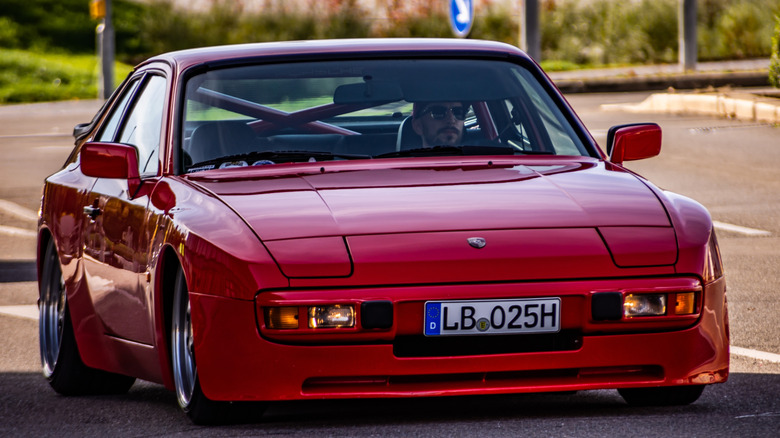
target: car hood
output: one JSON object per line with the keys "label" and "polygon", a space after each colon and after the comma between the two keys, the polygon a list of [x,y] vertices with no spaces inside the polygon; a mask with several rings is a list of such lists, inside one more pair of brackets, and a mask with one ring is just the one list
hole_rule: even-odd
{"label": "car hood", "polygon": [[474,160],[423,165],[370,167],[349,163],[329,168],[312,167],[293,173],[265,173],[261,170],[216,171],[189,178],[217,195],[248,223],[263,241],[317,237],[483,230],[615,227],[671,227],[665,208],[645,182],[633,174],[594,159],[561,160],[553,159],[512,160],[491,162]]}

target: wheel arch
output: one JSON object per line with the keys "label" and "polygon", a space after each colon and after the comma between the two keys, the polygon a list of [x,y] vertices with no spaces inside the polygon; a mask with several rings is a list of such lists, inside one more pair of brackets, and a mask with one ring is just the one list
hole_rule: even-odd
{"label": "wheel arch", "polygon": [[163,383],[168,389],[174,389],[174,384],[171,363],[171,347],[170,343],[174,288],[178,270],[184,267],[178,252],[172,246],[165,246],[162,250],[159,258],[157,290],[158,324],[157,342]]}
{"label": "wheel arch", "polygon": [[36,268],[38,288],[38,294],[40,299],[41,280],[43,265],[43,260],[46,254],[47,249],[50,243],[54,243],[56,248],[56,243],[53,242],[53,236],[50,230],[46,227],[42,227],[39,231],[38,235],[36,251]]}

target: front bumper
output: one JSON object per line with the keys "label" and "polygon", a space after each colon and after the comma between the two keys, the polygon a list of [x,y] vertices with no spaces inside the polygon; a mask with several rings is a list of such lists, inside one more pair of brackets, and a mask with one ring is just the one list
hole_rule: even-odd
{"label": "front bumper", "polygon": [[[727,321],[725,307],[725,283],[721,278],[702,289],[703,303],[698,318],[683,328],[671,328],[662,324],[653,329],[653,322],[600,323],[590,320],[587,296],[595,291],[614,290],[614,281],[592,281],[533,284],[472,285],[446,287],[425,286],[376,290],[368,297],[365,291],[330,290],[317,292],[322,300],[346,300],[357,293],[369,299],[390,299],[397,310],[393,328],[370,338],[360,333],[338,340],[338,335],[307,337],[289,342],[269,339],[261,334],[256,303],[191,292],[196,358],[201,386],[206,396],[214,400],[288,400],[313,398],[397,397],[535,392],[717,383],[727,380],[729,362]],[[469,296],[504,298],[506,293],[524,297],[531,291],[558,291],[563,298],[562,329],[581,333],[579,345],[564,351],[543,351],[456,356],[400,357],[394,354],[393,337],[422,333],[422,302],[429,299],[462,299]],[[690,287],[690,281],[648,279],[627,281],[633,289],[650,290],[662,283],[661,291],[678,282],[680,287]],[[287,291],[273,294],[275,300],[297,294]],[[309,297],[316,292],[300,291],[298,296]],[[263,292],[257,300],[266,300]]]}

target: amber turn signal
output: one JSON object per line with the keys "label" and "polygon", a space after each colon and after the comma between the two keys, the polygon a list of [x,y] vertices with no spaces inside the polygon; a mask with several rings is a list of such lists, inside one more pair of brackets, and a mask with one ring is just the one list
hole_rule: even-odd
{"label": "amber turn signal", "polygon": [[695,292],[686,292],[684,293],[676,293],[675,315],[687,315],[695,313]]}
{"label": "amber turn signal", "polygon": [[298,329],[298,307],[269,307],[264,309],[266,326],[270,329]]}

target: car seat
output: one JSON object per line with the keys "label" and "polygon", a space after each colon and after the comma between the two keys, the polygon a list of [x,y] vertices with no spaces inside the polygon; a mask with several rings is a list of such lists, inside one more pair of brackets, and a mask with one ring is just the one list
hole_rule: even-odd
{"label": "car seat", "polygon": [[185,151],[189,154],[194,164],[210,160],[215,158],[248,153],[254,151],[257,143],[257,137],[254,131],[244,121],[236,120],[209,122],[199,126],[193,131],[189,144]]}
{"label": "car seat", "polygon": [[423,146],[421,137],[414,131],[412,124],[413,116],[409,116],[403,120],[398,131],[396,143],[396,151],[421,148]]}

